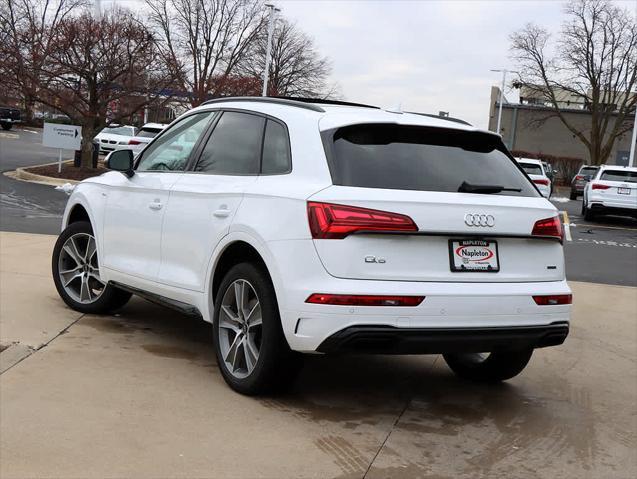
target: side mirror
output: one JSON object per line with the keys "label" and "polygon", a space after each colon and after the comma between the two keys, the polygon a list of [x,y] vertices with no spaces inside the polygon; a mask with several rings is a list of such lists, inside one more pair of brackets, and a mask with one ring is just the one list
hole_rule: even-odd
{"label": "side mirror", "polygon": [[133,167],[134,163],[134,158],[132,150],[125,149],[127,150],[116,150],[108,154],[105,160],[105,164],[106,168],[116,171],[120,171],[128,177],[132,177],[134,173]]}

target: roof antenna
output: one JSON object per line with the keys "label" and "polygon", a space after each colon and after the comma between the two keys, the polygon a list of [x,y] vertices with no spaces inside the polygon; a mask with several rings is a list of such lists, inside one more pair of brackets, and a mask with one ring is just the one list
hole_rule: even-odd
{"label": "roof antenna", "polygon": [[403,113],[402,108],[402,104],[403,103],[399,102],[394,107],[386,109],[385,111],[392,113],[401,114]]}

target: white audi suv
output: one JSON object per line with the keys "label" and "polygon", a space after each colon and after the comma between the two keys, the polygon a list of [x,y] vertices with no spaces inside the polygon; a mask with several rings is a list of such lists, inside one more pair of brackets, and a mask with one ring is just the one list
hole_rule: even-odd
{"label": "white audi suv", "polygon": [[631,216],[637,220],[637,168],[633,167],[602,165],[597,171],[595,175],[585,186],[583,196],[581,213],[587,221],[594,220],[598,215],[613,214]]}
{"label": "white audi suv", "polygon": [[61,298],[72,308],[87,313],[107,313],[122,307],[133,293],[198,316],[211,323],[218,364],[227,384],[243,394],[257,394],[289,383],[301,363],[301,353],[443,354],[448,365],[458,376],[480,381],[501,381],[515,376],[526,366],[535,348],[561,344],[568,335],[572,297],[565,279],[561,224],[555,207],[547,201],[505,148],[499,136],[461,122],[419,114],[392,112],[364,105],[269,98],[228,98],[213,100],[183,115],[155,138],[135,159],[129,149],[112,152],[106,160],[111,171],[78,184],[69,199],[52,261],[53,277]]}

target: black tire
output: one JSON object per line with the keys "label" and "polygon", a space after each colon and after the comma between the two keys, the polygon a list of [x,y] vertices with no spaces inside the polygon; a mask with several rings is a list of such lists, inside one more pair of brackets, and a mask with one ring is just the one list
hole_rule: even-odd
{"label": "black tire", "polygon": [[7,131],[12,129],[12,124],[10,123],[1,123],[1,125],[2,129]]}
{"label": "black tire", "polygon": [[[283,333],[276,296],[269,276],[262,266],[250,263],[240,263],[231,268],[223,279],[215,298],[213,329],[213,339],[218,365],[224,379],[233,390],[245,395],[255,395],[274,392],[286,387],[292,383],[301,366],[301,354],[291,351]],[[222,335],[232,335],[240,333],[221,332],[220,321],[221,309],[226,293],[231,294],[230,289],[238,281],[246,281],[259,301],[262,321],[259,332],[258,357],[252,371],[248,372],[245,345],[242,350],[243,359],[247,376],[239,377],[231,371],[222,354]],[[229,337],[224,339],[226,346],[230,341]],[[248,332],[242,333],[247,337]]]}
{"label": "black tire", "polygon": [[571,199],[569,200],[577,200],[577,198],[578,196],[576,191],[572,190],[571,190],[569,198]]}
{"label": "black tire", "polygon": [[596,217],[596,214],[589,208],[587,208],[584,204],[583,209],[583,215],[585,220],[588,221],[594,221]]}
{"label": "black tire", "polygon": [[517,351],[510,351],[492,352],[486,356],[480,353],[452,353],[444,354],[443,356],[447,364],[456,375],[462,378],[478,382],[500,382],[512,378],[520,373],[527,365],[532,355],[533,348]]}
{"label": "black tire", "polygon": [[124,291],[110,284],[106,285],[100,295],[94,301],[87,303],[82,303],[73,298],[62,283],[60,275],[60,256],[65,243],[70,238],[75,235],[79,234],[94,235],[90,222],[81,221],[70,224],[59,236],[54,247],[52,258],[52,272],[55,285],[59,295],[69,307],[80,312],[90,314],[107,314],[117,310],[124,306],[132,296],[131,293]]}

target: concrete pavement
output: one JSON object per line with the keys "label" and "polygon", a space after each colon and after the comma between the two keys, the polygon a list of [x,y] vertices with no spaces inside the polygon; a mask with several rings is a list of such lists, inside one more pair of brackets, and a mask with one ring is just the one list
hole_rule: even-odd
{"label": "concrete pavement", "polygon": [[[55,237],[0,233],[0,343],[32,347],[36,351],[0,375],[0,477],[135,478],[276,478],[309,477],[324,478],[499,477],[628,478],[637,475],[637,360],[637,288],[574,283],[575,311],[571,334],[564,346],[536,351],[528,369],[510,382],[497,386],[480,386],[455,379],[438,356],[412,357],[310,357],[293,390],[279,397],[247,398],[233,393],[224,383],[215,363],[208,324],[135,299],[115,317],[81,316],[65,307],[57,297],[49,272],[50,253]],[[0,352],[0,363],[12,348]]]}

